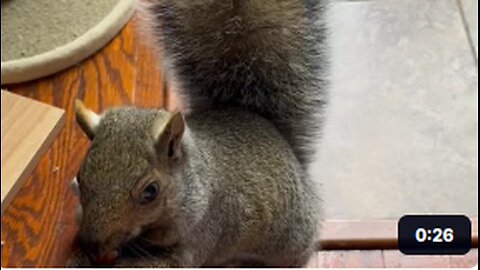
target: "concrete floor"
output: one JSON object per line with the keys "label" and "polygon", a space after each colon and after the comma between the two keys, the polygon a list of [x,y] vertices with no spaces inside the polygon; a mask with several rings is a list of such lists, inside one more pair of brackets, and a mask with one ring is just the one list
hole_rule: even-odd
{"label": "concrete floor", "polygon": [[323,137],[320,143],[318,157],[312,169],[312,174],[318,181],[323,183],[324,205],[327,218],[397,218],[407,213],[462,213],[471,216],[478,216],[478,28],[478,0],[379,0],[338,2],[334,5],[331,16],[332,36],[332,69],[331,100],[326,116]]}

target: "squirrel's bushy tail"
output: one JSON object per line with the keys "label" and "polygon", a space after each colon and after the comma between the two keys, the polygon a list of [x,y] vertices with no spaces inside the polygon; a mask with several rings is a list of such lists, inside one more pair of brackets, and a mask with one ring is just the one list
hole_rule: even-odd
{"label": "squirrel's bushy tail", "polygon": [[291,145],[301,164],[307,165],[313,150],[313,145],[321,120],[318,116],[327,100],[325,90],[324,72],[326,68],[325,39],[326,29],[322,21],[327,7],[327,0],[151,0],[143,7],[154,40],[161,49],[162,57],[168,65],[167,68],[178,85],[180,96],[190,111],[196,112],[218,106],[239,106],[255,112],[271,120]]}

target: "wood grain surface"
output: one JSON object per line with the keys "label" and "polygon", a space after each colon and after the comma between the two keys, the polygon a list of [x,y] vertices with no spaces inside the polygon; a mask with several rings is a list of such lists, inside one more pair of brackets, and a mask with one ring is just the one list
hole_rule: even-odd
{"label": "wood grain surface", "polygon": [[63,125],[64,121],[64,111],[58,108],[18,95],[5,91],[1,91],[1,197],[1,213],[7,207],[25,180],[31,173],[40,159],[53,141]]}
{"label": "wood grain surface", "polygon": [[3,85],[7,90],[65,109],[65,126],[38,164],[32,175],[27,179],[3,215],[1,221],[1,240],[5,242],[2,247],[1,262],[2,267],[11,266],[21,267],[30,266],[62,266],[70,252],[70,247],[77,229],[74,220],[75,207],[77,200],[69,189],[69,183],[75,175],[90,143],[77,126],[74,120],[73,105],[76,98],[82,99],[86,105],[96,111],[101,111],[109,106],[124,105],[134,105],[153,108],[164,107],[164,82],[160,71],[156,68],[158,63],[151,51],[142,42],[142,38],[135,36],[134,32],[136,17],[127,25],[116,38],[94,56],[67,70],[43,79],[16,85]]}
{"label": "wood grain surface", "polygon": [[307,266],[309,268],[471,268],[478,264],[478,249],[473,249],[465,255],[459,256],[444,255],[440,256],[424,256],[412,255],[408,256],[403,254],[396,250],[345,250],[325,251],[317,252],[310,260]]}
{"label": "wood grain surface", "polygon": [[[176,106],[175,97],[166,89],[162,74],[157,67],[158,63],[152,52],[135,33],[135,26],[137,19],[135,15],[122,32],[101,51],[76,66],[62,72],[40,80],[22,84],[5,86],[11,91],[65,109],[65,126],[57,138],[41,160],[31,176],[26,181],[2,217],[1,238],[4,243],[2,247],[1,262],[2,267],[49,267],[62,266],[71,252],[71,248],[77,229],[74,216],[77,199],[69,189],[70,182],[75,175],[90,143],[77,126],[74,120],[73,105],[76,98],[83,100],[85,105],[98,112],[110,106],[123,105],[133,105],[142,107],[157,108],[163,107],[171,110]],[[312,257],[310,266],[323,267],[361,266],[386,265],[384,250],[335,250],[319,252]],[[336,229],[326,223],[333,236],[337,235],[341,238],[341,228]],[[464,256],[465,260],[476,260],[476,254],[470,257]],[[459,257],[456,265],[464,263]],[[388,256],[391,261],[395,261],[395,256]],[[397,257],[397,260],[404,260],[404,257]],[[363,230],[356,230],[361,234]]]}

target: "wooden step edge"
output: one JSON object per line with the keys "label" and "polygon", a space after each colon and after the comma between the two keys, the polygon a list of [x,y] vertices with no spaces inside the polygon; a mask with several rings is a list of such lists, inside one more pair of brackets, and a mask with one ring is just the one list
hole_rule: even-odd
{"label": "wooden step edge", "polygon": [[[2,172],[1,176],[2,186],[1,210],[2,217],[8,206],[22,186],[24,181],[30,176],[40,160],[52,144],[64,126],[65,120],[65,110],[1,89],[1,97],[2,111],[1,115],[2,123],[2,133],[1,137],[2,145]],[[18,123],[19,119],[23,119],[21,129],[28,129],[30,133],[20,143],[27,144],[28,148],[17,149],[18,145],[12,144],[11,140],[12,136],[16,136],[20,128],[16,125],[16,129],[12,130],[7,124],[13,122]],[[25,121],[25,117],[33,114],[40,114],[42,117],[40,122]],[[7,170],[4,167],[5,164],[15,164],[16,168]],[[41,141],[34,140],[41,137]],[[3,154],[12,152],[14,154]],[[37,136],[33,140],[32,136]]]}
{"label": "wooden step edge", "polygon": [[[397,249],[397,226],[398,220],[326,220],[320,227],[320,236],[316,243],[317,250],[340,250],[363,249]],[[478,217],[471,218],[472,224],[472,248],[478,248]]]}

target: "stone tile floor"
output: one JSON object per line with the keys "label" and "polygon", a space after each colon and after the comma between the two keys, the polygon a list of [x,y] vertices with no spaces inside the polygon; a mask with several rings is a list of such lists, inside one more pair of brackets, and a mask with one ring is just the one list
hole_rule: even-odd
{"label": "stone tile floor", "polygon": [[406,213],[464,213],[470,216],[478,216],[478,91],[477,36],[478,0],[374,0],[370,1],[336,1],[331,12],[331,29],[332,67],[331,102],[326,112],[326,118],[318,156],[311,173],[323,186],[326,217],[351,219],[362,218],[397,218]]}

